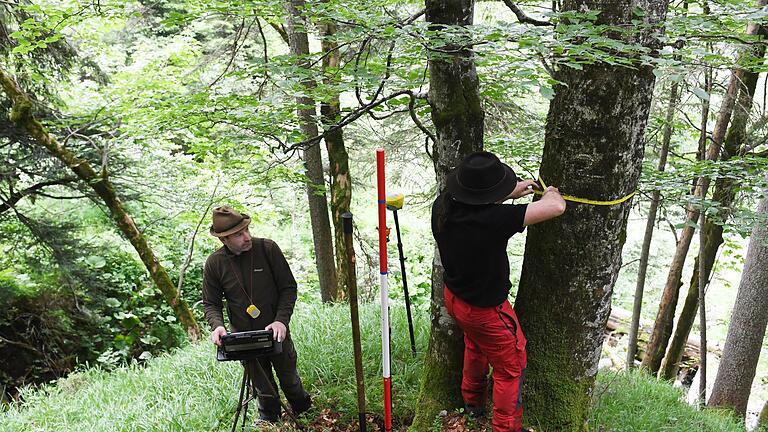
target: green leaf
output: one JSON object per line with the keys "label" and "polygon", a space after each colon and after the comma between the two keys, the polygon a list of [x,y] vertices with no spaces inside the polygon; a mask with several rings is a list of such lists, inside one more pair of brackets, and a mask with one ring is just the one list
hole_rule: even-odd
{"label": "green leaf", "polygon": [[546,86],[543,86],[539,88],[540,95],[541,94],[545,99],[550,100],[554,99],[555,94],[554,90],[550,87]]}
{"label": "green leaf", "polygon": [[116,308],[120,306],[120,302],[118,299],[110,297],[105,300],[105,304],[109,307]]}
{"label": "green leaf", "polygon": [[709,101],[710,99],[710,95],[703,89],[698,87],[694,87],[692,91],[697,97],[703,101]]}
{"label": "green leaf", "polygon": [[147,335],[140,338],[141,342],[147,345],[154,345],[160,342],[160,339],[154,336],[150,335]]}
{"label": "green leaf", "polygon": [[93,268],[97,269],[102,268],[106,265],[106,261],[103,257],[99,256],[90,256],[85,259],[86,264]]}

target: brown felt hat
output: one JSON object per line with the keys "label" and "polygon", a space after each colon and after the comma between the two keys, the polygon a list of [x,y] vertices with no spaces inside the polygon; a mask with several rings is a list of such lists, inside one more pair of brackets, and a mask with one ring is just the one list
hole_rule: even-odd
{"label": "brown felt hat", "polygon": [[225,205],[223,206],[217,207],[213,210],[212,221],[212,225],[210,228],[210,234],[216,237],[225,237],[235,233],[243,229],[249,225],[252,219],[246,214],[242,214],[229,206]]}

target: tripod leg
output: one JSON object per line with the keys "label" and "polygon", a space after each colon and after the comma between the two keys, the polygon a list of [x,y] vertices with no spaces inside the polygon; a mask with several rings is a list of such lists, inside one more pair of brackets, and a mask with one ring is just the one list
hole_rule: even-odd
{"label": "tripod leg", "polygon": [[[244,364],[244,369],[240,387],[239,398],[232,427],[231,432],[235,431],[240,414],[243,407],[244,392],[247,399],[246,386],[249,376],[247,367]],[[246,415],[244,412],[243,417],[243,421],[245,422]]]}
{"label": "tripod leg", "polygon": [[245,399],[243,405],[244,405],[243,409],[242,428],[246,427],[245,426],[247,416],[248,404],[253,398],[252,393],[253,395],[252,379],[253,379],[248,368],[248,364],[244,362],[244,368],[246,372],[248,379],[246,380]]}

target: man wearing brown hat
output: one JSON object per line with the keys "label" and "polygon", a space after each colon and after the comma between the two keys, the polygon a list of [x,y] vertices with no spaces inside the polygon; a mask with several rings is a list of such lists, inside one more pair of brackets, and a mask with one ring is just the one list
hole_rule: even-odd
{"label": "man wearing brown hat", "polygon": [[208,257],[204,269],[202,294],[205,315],[212,329],[211,339],[214,344],[221,345],[221,336],[226,334],[223,315],[223,299],[226,299],[226,305],[232,331],[271,330],[274,338],[282,343],[282,353],[258,360],[269,379],[256,371],[253,362],[247,365],[255,387],[259,394],[259,410],[261,421],[276,422],[280,416],[280,404],[278,399],[270,396],[277,387],[272,371],[274,367],[280,386],[295,414],[299,414],[309,409],[311,405],[310,397],[303,387],[296,366],[297,355],[289,331],[289,324],[297,297],[297,285],[285,257],[275,242],[264,238],[252,238],[248,229],[251,218],[228,206],[214,208],[210,234],[220,239],[224,245]]}

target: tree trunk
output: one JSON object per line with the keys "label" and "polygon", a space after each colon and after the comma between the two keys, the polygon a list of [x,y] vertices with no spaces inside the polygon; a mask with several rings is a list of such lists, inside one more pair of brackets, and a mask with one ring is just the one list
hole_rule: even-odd
{"label": "tree trunk", "polygon": [[[600,206],[569,203],[566,211],[561,217],[529,227],[523,266],[515,307],[528,340],[528,381],[524,395],[526,421],[545,431],[585,431],[606,323],[609,315],[612,290],[621,266],[621,250],[626,237],[626,225],[631,205],[628,201],[618,205]],[[638,65],[634,68],[597,63],[584,66],[583,71],[563,67],[554,77],[561,82],[551,103],[546,126],[545,143],[540,174],[548,184],[557,185],[565,194],[601,200],[609,200],[627,195],[637,188],[643,155],[644,135],[655,79],[650,67]],[[632,42],[649,46],[658,44],[656,39],[667,10],[667,1],[605,2],[564,1],[564,10],[600,10],[596,24],[625,25],[634,19],[633,8],[643,9],[646,27]]]}
{"label": "tree trunk", "polygon": [[[718,215],[719,221],[715,224],[710,218],[704,226],[705,241],[703,245],[704,267],[704,279],[709,280],[718,250],[723,241],[723,228],[731,214],[731,207],[735,199],[738,185],[733,179],[726,177],[719,177],[716,181],[712,199],[720,208]],[[674,335],[670,344],[659,371],[659,377],[669,380],[674,380],[677,374],[684,344],[688,337],[694,321],[698,305],[699,271],[699,258],[697,257],[694,264],[694,270],[687,295],[675,329]],[[723,146],[722,159],[727,160],[739,153],[742,146],[746,143],[747,133],[747,125],[749,120],[753,97],[760,74],[747,71],[744,75],[744,86],[740,92],[737,106]],[[760,44],[753,54],[758,58],[762,58],[766,49]]]}
{"label": "tree trunk", "polygon": [[[698,215],[698,210],[689,208],[688,221],[677,247],[656,318],[658,324],[661,319],[664,324],[664,334],[655,326],[648,344],[649,354],[643,362],[643,366],[667,379],[673,379],[677,373],[677,364],[680,360],[681,345],[687,338],[696,315],[698,304],[698,260],[675,332],[675,337],[669,346],[669,352],[662,368],[662,361],[670,337],[672,321],[677,304],[678,290],[681,285],[682,269],[694,229],[690,224]],[[724,143],[721,157],[724,161],[737,154],[745,140],[749,114],[759,74],[739,68],[733,71],[713,134],[707,158],[715,161],[720,143]],[[705,225],[705,236],[707,240],[704,247],[704,266],[707,281],[722,240],[722,226],[714,226],[710,223]],[[715,183],[714,199],[720,203],[722,224],[731,216],[728,208],[732,203],[735,196],[735,184],[727,178],[718,178]],[[738,64],[751,64],[765,55],[765,46],[759,45],[739,55]],[[697,197],[704,197],[709,183],[706,179],[700,177],[699,181],[704,184],[693,194]],[[763,34],[766,30],[755,24],[749,24],[746,33],[750,35]],[[664,309],[668,294],[674,296],[673,304]],[[672,278],[674,278],[675,293],[667,291],[671,288]],[[767,0],[759,0],[759,5],[764,6]],[[728,123],[733,112],[733,121],[728,128]],[[723,140],[726,129],[729,135]],[[738,98],[738,105],[733,104]]]}
{"label": "tree trunk", "polygon": [[[700,363],[698,371],[699,379],[698,405],[703,408],[706,404],[707,374],[708,369],[707,354],[707,331],[706,308],[705,298],[706,292],[706,281],[703,276],[705,272],[703,268],[699,268],[700,275],[699,282],[698,299],[700,335],[701,344],[699,354]],[[699,259],[701,263],[705,263],[704,254],[705,234],[703,229],[699,230],[700,237],[699,241],[701,246],[699,252]],[[706,223],[706,211],[700,211],[699,227],[703,227]]]}
{"label": "tree trunk", "polygon": [[[312,230],[316,265],[318,273],[322,302],[332,301],[338,297],[337,277],[334,262],[334,248],[329,219],[323,172],[320,144],[316,143],[304,148],[303,155],[307,179],[307,192]],[[305,0],[287,0],[284,5],[287,13],[286,24],[291,54],[296,57],[300,68],[311,69],[307,59],[309,52],[309,45],[306,30],[306,23],[302,15],[302,11],[305,5]],[[318,136],[315,102],[311,97],[300,96],[296,98],[301,131],[306,139]],[[303,81],[303,85],[309,90],[315,87],[315,80],[308,78]],[[313,75],[308,71],[308,77]]]}
{"label": "tree trunk", "polygon": [[[688,208],[685,226],[678,242],[659,305],[653,330],[648,343],[648,352],[642,363],[642,367],[655,374],[659,371],[673,327],[673,320],[679,294],[679,289],[682,285],[681,278],[684,265],[691,241],[695,231],[695,225],[699,217],[699,209],[693,204]],[[722,143],[732,114],[739,88],[744,77],[744,69],[735,69],[732,74],[727,91],[724,97],[713,132],[712,141],[707,151],[706,160],[717,161]],[[706,196],[710,181],[704,176],[698,178],[694,191],[694,198],[701,200]]]}
{"label": "tree trunk", "polygon": [[[642,246],[633,307],[633,314],[630,328],[627,355],[627,368],[634,368],[634,363],[637,351],[637,337],[642,307],[642,302],[651,243],[656,220],[657,212],[660,201],[660,190],[654,190],[649,208],[644,238]],[[673,129],[674,115],[677,107],[679,91],[679,82],[673,82],[670,91],[670,98],[665,119],[665,123],[657,170],[661,172],[665,170]]]}
{"label": "tree trunk", "polygon": [[[614,333],[619,334],[626,333],[626,330],[632,319],[632,311],[613,306],[606,325],[606,334]],[[642,358],[644,355],[647,336],[652,328],[653,322],[652,320],[641,319],[638,332],[638,357]],[[701,346],[700,337],[693,335],[686,341],[684,349],[684,356],[692,359],[698,357]],[[721,356],[723,352],[719,349],[710,345],[706,347],[708,352],[717,356]]]}
{"label": "tree trunk", "polygon": [[[454,46],[448,45],[443,47],[452,54],[433,54],[429,59],[430,85],[428,100],[432,109],[431,117],[436,129],[437,139],[433,147],[433,159],[438,190],[444,189],[446,174],[452,169],[467,155],[483,148],[484,115],[478,89],[479,83],[471,50],[459,50]],[[463,358],[463,333],[445,309],[443,295],[443,268],[436,248],[432,272],[431,313],[431,329],[429,345],[425,357],[418,404],[411,429],[417,431],[429,430],[435,417],[440,410],[449,410],[462,405],[460,387]],[[474,4],[472,0],[426,0],[426,20],[430,23],[430,29],[438,33],[446,25],[470,26],[473,22]]]}
{"label": "tree trunk", "polygon": [[[768,296],[768,224],[759,221],[752,231],[741,280],[733,310],[718,372],[708,406],[728,407],[744,418],[750,393],[768,322],[768,304],[765,300]],[[756,210],[762,218],[768,217],[768,188]]]}
{"label": "tree trunk", "polygon": [[[343,132],[341,128],[328,132],[328,128],[338,123],[340,116],[340,105],[339,94],[335,92],[327,96],[326,100],[321,103],[321,115],[326,134],[324,138],[329,159],[331,182],[331,211],[334,228],[336,259],[336,272],[338,280],[337,296],[333,300],[342,300],[348,290],[347,278],[349,262],[345,259],[345,240],[341,215],[350,210],[352,191],[352,183],[349,168],[349,159],[344,141]],[[319,25],[322,41],[322,51],[325,56],[322,63],[323,76],[328,89],[333,89],[337,79],[340,62],[340,54],[338,50],[338,44],[334,39],[337,27],[335,22],[328,20]]]}
{"label": "tree trunk", "polygon": [[135,224],[133,219],[126,211],[113,186],[109,180],[106,172],[97,173],[87,161],[79,158],[59,143],[54,137],[49,134],[38,120],[34,118],[32,111],[33,107],[30,99],[4,70],[0,69],[0,80],[6,93],[13,103],[11,120],[25,128],[35,141],[43,146],[54,156],[60,160],[97,193],[109,210],[111,216],[121,231],[132,244],[167,303],[172,309],[192,341],[198,341],[202,335],[193,314],[159,261],[155,256],[145,237]]}
{"label": "tree trunk", "polygon": [[766,401],[760,413],[758,420],[757,429],[760,430],[768,430],[768,401]]}

